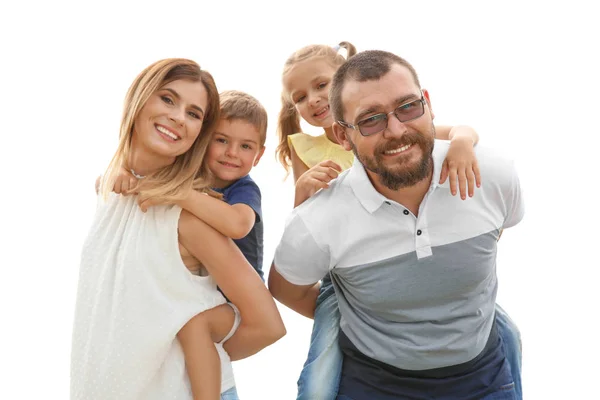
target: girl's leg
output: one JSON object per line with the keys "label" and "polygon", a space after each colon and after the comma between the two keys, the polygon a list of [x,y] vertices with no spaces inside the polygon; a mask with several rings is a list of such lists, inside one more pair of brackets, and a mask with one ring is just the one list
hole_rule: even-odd
{"label": "girl's leg", "polygon": [[338,340],[340,317],[337,300],[330,277],[328,275],[323,280],[315,311],[313,328],[308,356],[298,381],[298,393],[297,400],[332,400],[336,398],[340,380],[343,356],[339,347]]}
{"label": "girl's leg", "polygon": [[196,315],[181,328],[177,335],[184,353],[185,361],[194,400],[220,400],[221,384],[221,364],[219,355],[215,346],[215,342],[220,342],[229,332],[234,323],[234,311],[229,305],[224,304]]}
{"label": "girl's leg", "polygon": [[236,387],[234,387],[230,389],[221,394],[221,400],[239,400],[239,397],[237,393]]}
{"label": "girl's leg", "polygon": [[520,333],[516,325],[502,308],[496,304],[496,321],[499,335],[502,338],[505,356],[510,367],[514,383],[514,389],[517,399],[522,399],[521,368],[522,354],[522,346]]}

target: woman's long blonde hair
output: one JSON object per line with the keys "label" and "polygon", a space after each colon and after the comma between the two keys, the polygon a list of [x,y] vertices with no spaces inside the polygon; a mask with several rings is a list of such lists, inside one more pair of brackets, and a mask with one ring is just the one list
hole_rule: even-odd
{"label": "woman's long blonde hair", "polygon": [[135,120],[152,94],[169,83],[178,80],[185,80],[193,82],[201,82],[207,91],[208,103],[200,133],[188,151],[176,157],[175,162],[139,180],[133,190],[139,193],[139,200],[143,201],[151,198],[158,203],[170,203],[183,198],[188,191],[192,189],[208,192],[212,177],[203,160],[212,134],[219,120],[220,112],[218,90],[211,74],[201,69],[197,63],[188,59],[172,58],[158,61],[149,66],[138,75],[128,90],[125,100],[118,147],[103,177],[100,191],[105,199],[112,190],[116,179],[122,168],[126,168],[131,150],[131,140]]}
{"label": "woman's long blonde hair", "polygon": [[[281,96],[281,100],[282,106],[278,117],[277,130],[279,139],[279,143],[276,149],[276,155],[288,174],[291,164],[291,151],[288,142],[288,136],[295,133],[299,133],[301,129],[300,122],[300,117],[288,93],[284,90]],[[282,76],[284,77],[293,66],[298,63],[316,57],[323,57],[336,69],[340,66],[350,57],[357,53],[355,46],[348,42],[340,42],[337,46],[333,47],[326,45],[310,45],[302,48],[295,52],[286,60]],[[346,57],[339,53],[340,48],[345,48],[347,53]]]}

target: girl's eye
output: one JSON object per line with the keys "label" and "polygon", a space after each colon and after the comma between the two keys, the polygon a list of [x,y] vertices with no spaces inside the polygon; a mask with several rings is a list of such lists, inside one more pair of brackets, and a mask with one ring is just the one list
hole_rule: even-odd
{"label": "girl's eye", "polygon": [[317,87],[319,88],[317,89],[322,89],[326,87],[328,84],[327,82],[324,82],[320,83]]}
{"label": "girl's eye", "polygon": [[161,100],[167,104],[173,105],[174,104],[172,100],[167,96],[161,96]]}
{"label": "girl's eye", "polygon": [[297,104],[301,102],[305,99],[306,96],[299,96],[301,97],[297,97],[294,101],[295,104]]}
{"label": "girl's eye", "polygon": [[226,144],[228,142],[223,138],[217,138],[216,141],[220,143]]}
{"label": "girl's eye", "polygon": [[188,114],[192,117],[196,119],[200,119],[199,115],[194,112],[190,112],[192,111],[188,112]]}

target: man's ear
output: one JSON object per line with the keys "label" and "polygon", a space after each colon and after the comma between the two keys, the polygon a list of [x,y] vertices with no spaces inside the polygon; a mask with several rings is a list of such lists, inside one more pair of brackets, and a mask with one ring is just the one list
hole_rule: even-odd
{"label": "man's ear", "polygon": [[332,126],[334,136],[339,144],[347,151],[353,150],[352,149],[352,148],[349,140],[347,134],[346,129],[337,122],[335,122]]}
{"label": "man's ear", "polygon": [[434,119],[434,115],[433,110],[431,104],[430,97],[428,92],[426,89],[422,89],[422,92],[425,99],[429,108],[432,120]]}
{"label": "man's ear", "polygon": [[263,146],[262,147],[259,151],[253,164],[254,167],[256,167],[264,153],[266,148],[267,147]]}

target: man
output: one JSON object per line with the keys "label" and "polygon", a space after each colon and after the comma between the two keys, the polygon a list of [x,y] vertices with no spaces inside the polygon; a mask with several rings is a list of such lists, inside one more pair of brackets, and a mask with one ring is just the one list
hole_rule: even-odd
{"label": "man", "polygon": [[492,151],[478,146],[477,155],[484,184],[476,196],[465,201],[452,195],[448,189],[438,183],[448,143],[434,140],[433,116],[428,91],[422,90],[415,69],[402,58],[383,51],[366,51],[353,56],[336,72],[331,86],[330,103],[335,120],[334,133],[343,147],[354,152],[356,160],[352,168],[293,212],[277,250],[269,279],[269,287],[275,298],[294,309],[301,310],[314,303],[318,281],[331,271],[341,314],[339,343],[344,355],[338,399],[370,400],[405,399],[516,399],[514,384],[495,322],[494,308],[497,286],[495,268],[496,246],[500,231],[518,223],[523,215],[522,197],[514,165]]}

